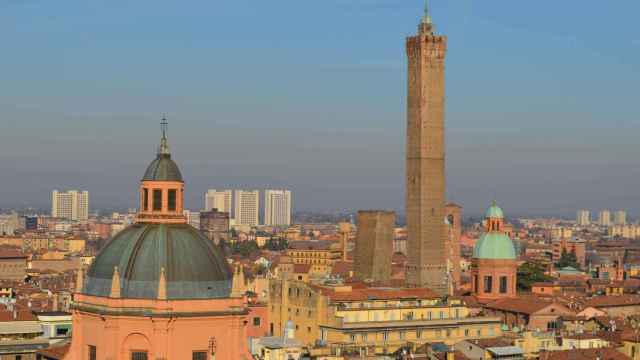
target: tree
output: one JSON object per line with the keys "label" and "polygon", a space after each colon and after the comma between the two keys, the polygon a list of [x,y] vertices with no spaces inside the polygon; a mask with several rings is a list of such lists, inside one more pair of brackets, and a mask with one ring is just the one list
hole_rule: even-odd
{"label": "tree", "polygon": [[288,246],[287,240],[284,238],[275,237],[271,237],[266,243],[264,247],[266,249],[273,251],[279,251],[286,250]]}
{"label": "tree", "polygon": [[517,273],[517,289],[524,291],[530,291],[533,284],[537,282],[545,282],[552,280],[551,276],[545,275],[545,269],[543,265],[538,264],[530,262],[525,262],[518,268]]}
{"label": "tree", "polygon": [[581,268],[577,261],[577,257],[575,252],[573,249],[571,252],[567,252],[565,247],[562,250],[561,256],[559,260],[555,265],[555,267],[559,269],[567,267],[573,267],[577,269]]}

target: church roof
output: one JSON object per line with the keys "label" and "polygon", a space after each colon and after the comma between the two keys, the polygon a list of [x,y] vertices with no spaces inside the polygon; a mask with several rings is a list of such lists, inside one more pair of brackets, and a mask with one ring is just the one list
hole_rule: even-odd
{"label": "church roof", "polygon": [[166,299],[188,299],[225,298],[230,296],[232,275],[225,259],[210,241],[194,228],[186,224],[168,224],[138,223],[127,228],[116,235],[97,257],[89,269],[82,293],[95,296],[110,297],[113,276],[117,266],[120,279],[120,297],[125,298],[135,298],[154,299],[158,297],[160,275],[163,268],[166,275]]}
{"label": "church roof", "polygon": [[516,252],[513,243],[507,235],[501,232],[488,232],[490,233],[483,234],[481,238],[477,241],[475,247],[474,245],[473,257],[479,259],[507,259],[511,260],[516,259]]}
{"label": "church roof", "polygon": [[176,163],[171,158],[167,136],[167,128],[168,124],[165,117],[163,118],[161,123],[162,129],[162,136],[156,159],[155,158],[147,168],[143,177],[142,181],[177,181],[181,182],[183,181],[181,173]]}
{"label": "church roof", "polygon": [[495,201],[494,201],[492,205],[487,210],[485,214],[486,219],[487,218],[504,218],[504,214],[502,210],[499,206],[498,207]]}
{"label": "church roof", "polygon": [[150,163],[145,172],[142,181],[175,181],[182,182],[183,180],[181,173],[176,163],[171,158],[169,154],[158,154],[158,156]]}

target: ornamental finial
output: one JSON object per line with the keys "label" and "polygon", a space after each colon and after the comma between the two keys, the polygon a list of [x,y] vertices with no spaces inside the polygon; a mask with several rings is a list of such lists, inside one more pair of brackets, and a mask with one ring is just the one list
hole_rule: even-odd
{"label": "ornamental finial", "polygon": [[167,138],[168,123],[166,117],[163,115],[161,122],[161,126],[162,136],[160,146],[158,152],[161,155],[169,155],[170,153]]}

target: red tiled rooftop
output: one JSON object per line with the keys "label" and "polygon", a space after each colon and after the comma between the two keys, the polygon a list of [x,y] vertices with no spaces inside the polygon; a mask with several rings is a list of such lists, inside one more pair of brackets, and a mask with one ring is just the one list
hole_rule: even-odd
{"label": "red tiled rooftop", "polygon": [[15,312],[15,318],[14,316],[14,312],[10,311],[0,311],[0,322],[26,321],[37,321],[37,317],[30,311],[19,310]]}
{"label": "red tiled rooftop", "polygon": [[632,359],[614,348],[601,348],[599,349],[578,349],[559,351],[542,352],[540,355],[540,360],[591,360],[595,359],[606,360],[630,360]]}
{"label": "red tiled rooftop", "polygon": [[528,296],[519,296],[521,297],[513,298],[501,299],[490,303],[486,305],[487,308],[511,312],[530,314],[534,313],[552,304],[551,302],[538,297]]}
{"label": "red tiled rooftop", "polygon": [[622,295],[620,296],[600,296],[590,299],[585,302],[585,306],[596,307],[604,307],[623,306],[627,306],[640,305],[640,295]]}

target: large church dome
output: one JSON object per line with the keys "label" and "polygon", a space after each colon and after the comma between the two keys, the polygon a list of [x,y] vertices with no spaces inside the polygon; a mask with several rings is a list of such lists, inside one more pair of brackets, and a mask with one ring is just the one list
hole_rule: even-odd
{"label": "large church dome", "polygon": [[212,241],[188,224],[183,213],[183,199],[184,183],[177,165],[171,158],[166,136],[166,122],[163,118],[163,135],[156,159],[148,167],[140,186],[140,209],[136,218],[136,222],[116,235],[99,254],[89,269],[81,292],[92,296],[144,299],[197,299],[228,298],[231,292],[232,282],[232,274],[224,257]]}
{"label": "large church dome", "polygon": [[90,295],[106,297],[110,296],[113,275],[117,267],[120,279],[120,298],[141,298],[154,299],[158,297],[158,287],[162,270],[164,269],[166,281],[166,299],[226,298],[230,296],[232,275],[224,258],[209,239],[188,224],[147,224],[142,223],[132,225],[116,235],[97,257],[87,273],[87,280],[83,293]]}

